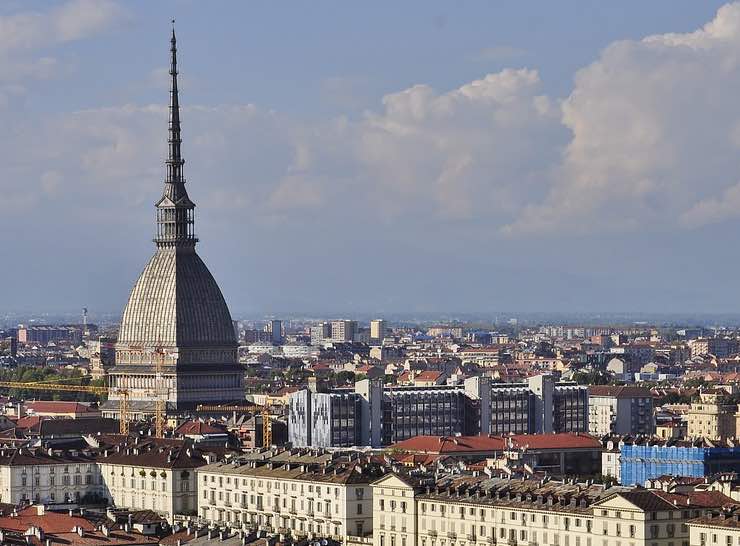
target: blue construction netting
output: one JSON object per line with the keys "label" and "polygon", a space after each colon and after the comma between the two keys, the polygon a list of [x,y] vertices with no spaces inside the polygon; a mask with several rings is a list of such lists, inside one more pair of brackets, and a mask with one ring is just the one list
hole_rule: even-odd
{"label": "blue construction netting", "polygon": [[[684,447],[674,446],[624,445],[621,451],[621,483],[625,485],[643,484],[646,480],[665,475],[696,477],[703,477],[706,473],[706,463],[711,451],[717,448]],[[711,454],[716,458],[722,456],[717,454]],[[740,456],[740,449],[737,455]]]}

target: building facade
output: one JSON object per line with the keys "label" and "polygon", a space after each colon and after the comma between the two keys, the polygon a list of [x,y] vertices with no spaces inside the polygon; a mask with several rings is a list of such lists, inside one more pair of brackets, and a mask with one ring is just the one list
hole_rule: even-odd
{"label": "building facade", "polygon": [[378,447],[395,443],[419,435],[445,436],[487,434],[525,434],[587,431],[588,395],[586,388],[572,384],[558,384],[549,374],[530,378],[527,384],[492,384],[487,377],[469,377],[462,385],[386,386],[379,380],[364,380],[357,382],[354,389],[336,389],[324,392],[304,389],[290,395],[289,414],[289,438],[293,445],[299,447],[349,447],[355,445]]}
{"label": "building facade", "polygon": [[652,435],[655,431],[652,396],[648,389],[635,386],[619,386],[600,385],[589,387],[589,433],[600,436],[612,434],[629,435]]}
{"label": "building facade", "polygon": [[692,402],[688,415],[688,438],[704,438],[710,440],[723,440],[736,437],[737,432],[736,423],[737,405],[724,403],[727,392],[720,390],[711,390],[700,393],[700,400]]}
{"label": "building facade", "polygon": [[713,502],[701,502],[689,495],[670,495],[654,491],[599,486],[584,484],[467,476],[425,480],[418,480],[395,474],[390,474],[373,484],[373,546],[471,546],[485,544],[505,544],[515,546],[686,546],[689,542],[688,520],[708,513],[707,503],[715,505],[730,499],[721,494],[713,497]]}
{"label": "building facade", "polygon": [[232,463],[215,463],[198,468],[199,497],[198,516],[207,522],[301,537],[311,536],[330,537],[345,541],[349,536],[362,537],[371,533],[373,512],[371,482],[380,476],[376,468],[366,460],[354,459],[324,459],[321,463],[309,462],[303,457],[294,461],[254,460],[237,461]]}
{"label": "building facade", "polygon": [[331,340],[335,342],[351,342],[355,340],[355,336],[358,331],[357,321],[351,320],[336,320],[331,322]]}
{"label": "building facade", "polygon": [[99,449],[67,450],[32,448],[0,449],[0,502],[15,504],[30,502],[62,507],[90,503],[102,503],[130,509],[151,510],[173,522],[175,514],[196,514],[197,486],[194,468],[207,463],[199,451],[194,449],[190,443],[179,441],[131,440]]}
{"label": "building facade", "polygon": [[370,336],[371,340],[376,341],[382,341],[386,336],[386,321],[382,319],[375,319],[370,322]]}

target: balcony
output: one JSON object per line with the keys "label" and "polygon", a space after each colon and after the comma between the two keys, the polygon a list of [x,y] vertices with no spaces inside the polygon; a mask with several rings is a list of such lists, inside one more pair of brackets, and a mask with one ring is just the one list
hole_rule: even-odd
{"label": "balcony", "polygon": [[233,506],[232,505],[231,501],[224,501],[224,506],[229,507]]}
{"label": "balcony", "polygon": [[386,527],[385,523],[379,523],[379,528],[384,530]]}
{"label": "balcony", "polygon": [[212,498],[210,499],[208,499],[208,504],[212,506],[215,506],[216,504],[216,500]]}
{"label": "balcony", "polygon": [[457,534],[456,532],[448,531],[447,533],[447,537],[451,539],[455,539],[457,538]]}
{"label": "balcony", "polygon": [[437,537],[438,533],[436,530],[429,530],[428,533],[429,536],[432,537]]}
{"label": "balcony", "polygon": [[466,540],[470,542],[475,542],[476,540],[476,535],[472,534],[467,534],[466,536]]}

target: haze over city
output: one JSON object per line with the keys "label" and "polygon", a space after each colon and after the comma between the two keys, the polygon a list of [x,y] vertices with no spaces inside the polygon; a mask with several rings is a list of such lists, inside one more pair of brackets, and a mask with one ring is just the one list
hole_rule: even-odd
{"label": "haze over city", "polygon": [[412,2],[349,6],[338,2],[295,6],[231,2],[215,6],[192,1],[147,3],[75,0],[55,2],[4,2],[0,8],[0,194],[0,228],[2,307],[17,311],[119,313],[152,249],[154,203],[160,194],[165,154],[167,71],[163,28],[175,16],[181,41],[183,151],[188,189],[195,202],[200,249],[234,314],[282,312],[591,312],[732,313],[738,308],[736,235],[740,229],[740,69],[740,4],[709,1],[472,3]]}

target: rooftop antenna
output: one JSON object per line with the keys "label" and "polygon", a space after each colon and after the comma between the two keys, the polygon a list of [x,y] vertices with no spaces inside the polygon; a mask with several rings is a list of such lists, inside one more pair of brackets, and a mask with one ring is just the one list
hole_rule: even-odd
{"label": "rooftop antenna", "polygon": [[82,312],[83,326],[86,330],[87,326],[88,311],[87,307],[83,307]]}

